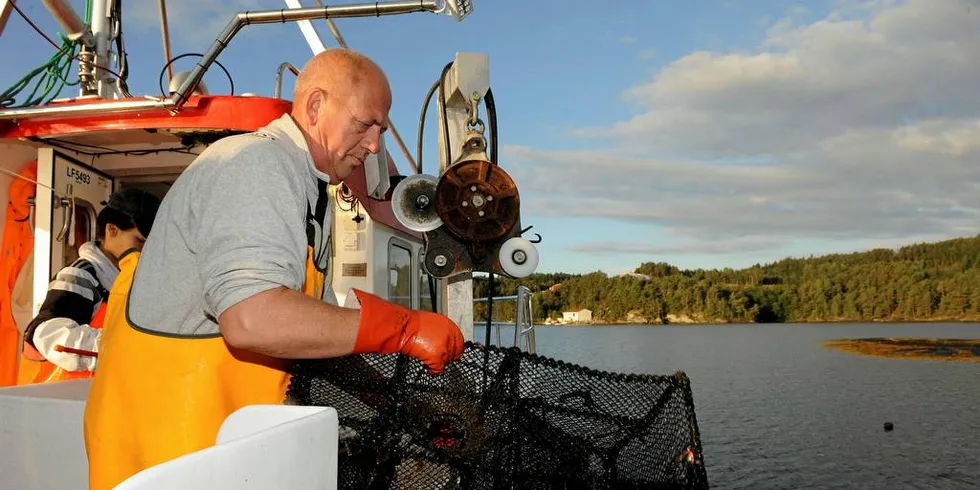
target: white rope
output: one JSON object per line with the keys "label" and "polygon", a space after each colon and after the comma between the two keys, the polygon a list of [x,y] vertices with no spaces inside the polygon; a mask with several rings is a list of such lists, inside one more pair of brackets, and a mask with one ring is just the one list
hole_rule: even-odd
{"label": "white rope", "polygon": [[0,167],[0,171],[8,174],[14,177],[33,183],[37,185],[48,189],[58,197],[70,197],[66,195],[62,195],[57,191],[53,188],[47,185],[34,180],[7,169]]}

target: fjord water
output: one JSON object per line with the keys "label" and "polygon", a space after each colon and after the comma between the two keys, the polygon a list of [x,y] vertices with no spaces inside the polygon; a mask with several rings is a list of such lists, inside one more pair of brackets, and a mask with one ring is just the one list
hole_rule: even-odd
{"label": "fjord water", "polygon": [[[915,324],[767,324],[761,325],[536,327],[537,353],[607,371],[663,374],[681,370],[690,376],[710,485],[715,489],[861,488],[866,489],[960,489],[980,487],[980,363],[865,357],[822,347],[823,339],[883,337],[980,338],[980,323],[919,323]],[[501,332],[504,345],[512,345],[514,330],[505,328]],[[477,325],[473,336],[482,343],[485,329]],[[882,430],[885,421],[895,424],[892,432]]]}

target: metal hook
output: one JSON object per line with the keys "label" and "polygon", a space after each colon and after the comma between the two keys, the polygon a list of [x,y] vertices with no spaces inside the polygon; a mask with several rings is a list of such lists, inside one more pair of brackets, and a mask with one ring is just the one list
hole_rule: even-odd
{"label": "metal hook", "polygon": [[[475,91],[470,97],[469,120],[469,126],[475,126],[480,121],[479,116],[479,104],[481,96]],[[482,121],[481,124],[482,127]]]}
{"label": "metal hook", "polygon": [[[533,244],[539,243],[543,240],[540,234],[536,233],[535,232],[536,239],[528,240],[531,243],[535,243]],[[519,233],[522,235],[534,227],[532,225],[525,228]]]}

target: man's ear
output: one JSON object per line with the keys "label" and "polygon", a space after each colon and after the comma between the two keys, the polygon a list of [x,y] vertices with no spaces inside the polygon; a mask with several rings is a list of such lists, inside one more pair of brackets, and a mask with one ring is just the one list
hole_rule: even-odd
{"label": "man's ear", "polygon": [[115,225],[111,223],[106,223],[105,237],[114,237],[118,235],[121,230]]}
{"label": "man's ear", "polygon": [[310,93],[306,100],[306,113],[307,123],[311,126],[315,126],[318,121],[319,111],[323,103],[325,103],[324,96],[324,92],[320,89],[313,89]]}

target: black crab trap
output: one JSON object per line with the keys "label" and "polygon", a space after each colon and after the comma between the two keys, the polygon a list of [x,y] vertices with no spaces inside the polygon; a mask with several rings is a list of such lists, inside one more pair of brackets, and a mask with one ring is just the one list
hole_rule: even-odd
{"label": "black crab trap", "polygon": [[684,372],[666,376],[602,372],[526,352],[513,347],[506,348],[467,342],[462,359],[448,365],[441,374],[431,376],[421,362],[403,355],[359,355],[294,363],[286,404],[335,407],[341,426],[338,488],[347,489],[701,489],[708,487],[690,383]]}

